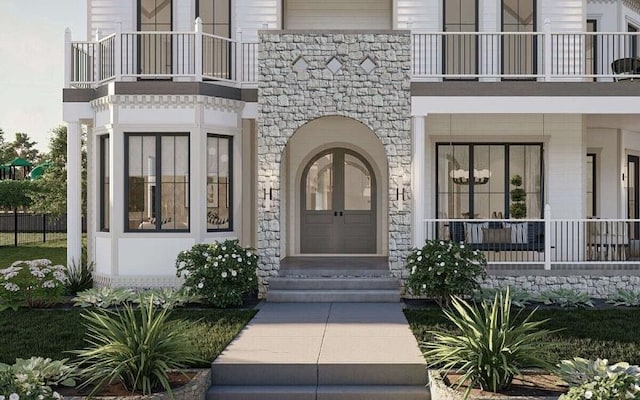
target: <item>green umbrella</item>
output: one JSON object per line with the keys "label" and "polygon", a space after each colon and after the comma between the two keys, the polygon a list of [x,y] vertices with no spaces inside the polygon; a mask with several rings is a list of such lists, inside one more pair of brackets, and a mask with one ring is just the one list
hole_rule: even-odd
{"label": "green umbrella", "polygon": [[18,157],[12,161],[10,165],[12,166],[27,167],[31,167],[33,164],[26,160]]}

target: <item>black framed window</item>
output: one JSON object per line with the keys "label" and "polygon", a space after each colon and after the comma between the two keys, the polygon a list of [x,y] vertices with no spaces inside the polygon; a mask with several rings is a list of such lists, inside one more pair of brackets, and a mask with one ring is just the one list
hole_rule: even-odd
{"label": "black framed window", "polygon": [[596,216],[597,212],[596,185],[596,173],[597,169],[596,160],[596,154],[592,153],[588,153],[586,156],[586,190],[585,194],[586,216],[588,217],[592,217]]}
{"label": "black framed window", "polygon": [[207,140],[207,231],[232,231],[233,225],[233,137],[227,136],[208,134]]}
{"label": "black framed window", "polygon": [[[133,46],[133,41],[137,42],[138,56],[138,73],[145,74],[156,74],[163,75],[172,73],[172,42],[171,35],[165,34],[149,34],[137,36],[128,36],[124,45],[128,48]],[[172,20],[173,16],[172,7],[172,0],[137,0],[138,30],[142,32],[168,32],[172,31]]]}
{"label": "black framed window", "polygon": [[[443,48],[445,53],[443,59],[445,74],[477,74],[478,42],[478,36],[470,34],[468,35],[446,35],[442,38],[444,39]],[[478,32],[478,4],[477,0],[443,0],[443,27],[445,32]]]}
{"label": "black framed window", "polygon": [[[514,75],[532,75],[536,73],[537,69],[537,40],[535,36],[531,35],[505,35],[502,39],[502,60],[503,74]],[[502,0],[502,32],[536,32],[536,0]]]}
{"label": "black framed window", "polygon": [[[594,75],[598,73],[597,63],[598,63],[597,55],[598,51],[598,41],[596,35],[586,35],[585,52],[585,73]],[[587,32],[591,32],[593,33],[597,32],[597,20],[591,19],[587,19],[586,24]]]}
{"label": "black framed window", "polygon": [[[436,150],[436,206],[438,218],[477,218],[481,219],[496,218],[509,218],[513,202],[511,198],[514,189],[522,189],[526,195],[523,200],[526,210],[524,218],[541,218],[543,214],[543,149],[541,143],[436,143]],[[512,183],[518,175],[521,179],[521,184],[516,186]]]}
{"label": "black framed window", "polygon": [[108,232],[110,228],[110,213],[111,207],[109,195],[110,190],[110,140],[109,135],[101,135],[99,138],[99,169],[100,173],[99,180],[99,205],[100,209],[99,213],[99,229],[104,232]]}
{"label": "black framed window", "polygon": [[202,19],[203,32],[229,38],[231,37],[231,0],[196,0],[196,18],[198,17]]}
{"label": "black framed window", "polygon": [[187,133],[126,133],[125,138],[125,230],[130,231],[189,231],[190,178],[189,171],[190,160],[189,137]]}

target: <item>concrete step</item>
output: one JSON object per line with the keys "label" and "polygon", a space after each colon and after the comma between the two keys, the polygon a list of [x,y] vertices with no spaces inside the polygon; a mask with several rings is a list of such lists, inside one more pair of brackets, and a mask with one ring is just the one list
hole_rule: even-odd
{"label": "concrete step", "polygon": [[350,268],[346,266],[343,267],[327,268],[320,267],[310,268],[292,268],[282,269],[278,272],[280,277],[326,277],[330,278],[335,277],[389,277],[389,269],[358,269]]}
{"label": "concrete step", "polygon": [[274,277],[269,280],[269,289],[272,290],[398,290],[400,284],[398,279],[379,277],[332,278],[328,278],[308,277],[304,278],[282,277]]}
{"label": "concrete step", "polygon": [[424,364],[418,363],[365,363],[307,364],[303,363],[275,364],[271,363],[263,364],[226,363],[220,364],[213,362],[212,367],[212,385],[217,386],[240,385],[292,385],[302,387],[312,385],[400,385],[423,386],[427,380],[427,372]]}
{"label": "concrete step", "polygon": [[429,390],[425,386],[402,385],[331,385],[281,386],[275,385],[239,386],[212,386],[206,394],[206,400],[310,400],[387,400],[391,399],[398,400],[430,400]]}
{"label": "concrete step", "polygon": [[266,297],[267,302],[293,303],[308,302],[334,302],[351,303],[349,302],[362,303],[370,302],[377,303],[388,303],[400,301],[400,293],[398,288],[391,290],[276,290],[268,289]]}

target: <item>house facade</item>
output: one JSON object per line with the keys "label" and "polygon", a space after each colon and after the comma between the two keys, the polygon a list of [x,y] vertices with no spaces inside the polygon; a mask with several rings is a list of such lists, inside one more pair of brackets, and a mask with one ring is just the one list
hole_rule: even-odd
{"label": "house facade", "polygon": [[286,258],[353,256],[384,258],[392,277],[404,277],[403,261],[410,249],[434,238],[463,241],[486,254],[493,272],[486,284],[516,283],[535,291],[552,284],[564,285],[578,279],[592,295],[640,283],[635,271],[640,259],[640,85],[640,0],[355,0],[347,2],[299,0],[88,0],[87,41],[77,41],[66,32],[64,115],[69,134],[69,261],[80,256],[80,133],[87,131],[88,161],[88,247],[100,285],[150,287],[179,285],[174,264],[177,253],[195,244],[234,238],[257,249],[261,258],[259,273],[262,295]]}

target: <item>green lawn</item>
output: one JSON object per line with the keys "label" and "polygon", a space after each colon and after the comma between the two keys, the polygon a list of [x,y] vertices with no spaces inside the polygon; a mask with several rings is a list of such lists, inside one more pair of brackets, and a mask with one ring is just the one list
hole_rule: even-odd
{"label": "green lawn", "polygon": [[[85,347],[84,339],[85,331],[80,309],[63,310],[59,309],[21,309],[17,312],[9,311],[0,312],[0,363],[13,363],[16,358],[28,358],[32,356],[41,356],[56,359],[71,358],[67,351],[80,349]],[[200,350],[201,357],[212,362],[257,312],[253,310],[228,310],[206,309],[201,310],[177,309],[173,313],[173,317],[191,321],[195,324],[190,332],[194,345]],[[208,362],[197,367],[209,367]]]}
{"label": "green lawn", "polygon": [[55,264],[66,265],[66,239],[62,240],[55,240],[30,244],[19,245],[18,247],[8,246],[0,247],[0,269],[5,268],[15,261],[20,260],[40,259],[45,258],[49,259]]}
{"label": "green lawn", "polygon": [[[545,327],[551,330],[561,329],[562,330],[547,337],[551,347],[547,353],[547,359],[555,363],[563,359],[568,359],[578,356],[591,359],[600,358],[606,358],[613,363],[621,361],[626,361],[636,365],[640,363],[640,309],[615,308],[613,309],[546,309],[538,310],[535,314],[535,319],[550,319]],[[453,325],[448,323],[440,309],[406,309],[405,313],[411,328],[419,342],[428,341],[431,337],[428,332],[434,330],[454,330]]]}

